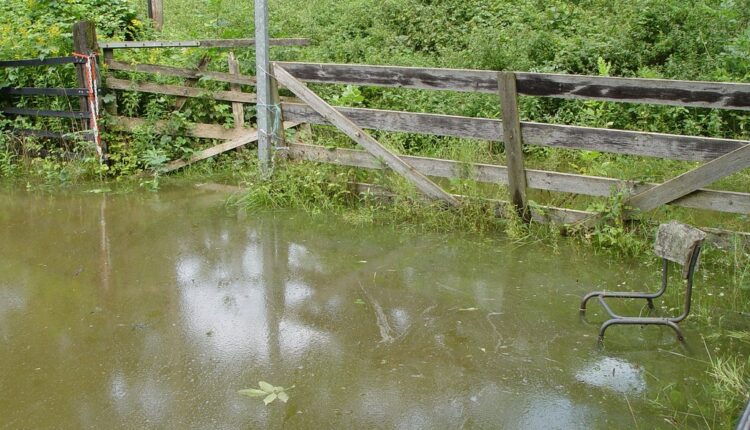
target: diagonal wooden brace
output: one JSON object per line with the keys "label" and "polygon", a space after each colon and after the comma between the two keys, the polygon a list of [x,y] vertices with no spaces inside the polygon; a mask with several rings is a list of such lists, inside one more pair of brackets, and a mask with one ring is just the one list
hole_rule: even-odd
{"label": "diagonal wooden brace", "polygon": [[283,85],[317,112],[333,125],[363,147],[374,156],[382,160],[390,168],[410,181],[429,198],[441,200],[452,206],[459,206],[458,200],[403,160],[397,155],[381,144],[348,118],[318,96],[303,83],[295,78],[288,72],[274,62],[272,69],[276,79]]}
{"label": "diagonal wooden brace", "polygon": [[[233,139],[224,141],[220,144],[192,154],[187,160],[178,159],[168,163],[163,170],[164,173],[173,171],[194,163],[245,145],[258,140],[258,130],[248,130],[245,134]],[[298,126],[298,122],[285,122],[282,127],[285,129]]]}
{"label": "diagonal wooden brace", "polygon": [[[200,59],[196,69],[199,72],[205,72],[209,63],[210,63],[211,59],[208,55],[205,55]],[[175,101],[174,105],[173,110],[177,111],[181,110],[184,105],[188,99],[187,97],[178,97]],[[186,78],[184,84],[185,87],[194,87],[199,81],[199,79],[193,78]]]}
{"label": "diagonal wooden brace", "polygon": [[695,169],[678,176],[655,187],[649,189],[626,200],[625,204],[634,208],[628,215],[638,212],[646,212],[680,198],[725,177],[750,167],[750,145],[746,145],[706,163]]}

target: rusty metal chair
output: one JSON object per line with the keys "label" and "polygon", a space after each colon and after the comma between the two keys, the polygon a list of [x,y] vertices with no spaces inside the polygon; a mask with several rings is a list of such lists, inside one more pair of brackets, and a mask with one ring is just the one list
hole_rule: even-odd
{"label": "rusty metal chair", "polygon": [[[597,291],[586,294],[583,298],[580,307],[581,316],[585,315],[587,301],[596,296],[610,318],[602,324],[599,334],[599,342],[603,341],[606,329],[610,326],[618,324],[657,325],[663,325],[671,327],[676,333],[679,341],[684,341],[684,336],[677,324],[686,318],[690,311],[694,271],[697,267],[702,244],[705,238],[706,234],[700,230],[675,221],[659,226],[654,248],[655,254],[662,258],[662,281],[661,288],[655,293]],[[653,300],[663,295],[667,287],[670,262],[677,263],[683,267],[681,274],[686,283],[686,293],[683,313],[676,317],[636,317],[622,316],[615,313],[606,302],[605,298],[622,298],[645,299],[650,310],[654,309]]]}

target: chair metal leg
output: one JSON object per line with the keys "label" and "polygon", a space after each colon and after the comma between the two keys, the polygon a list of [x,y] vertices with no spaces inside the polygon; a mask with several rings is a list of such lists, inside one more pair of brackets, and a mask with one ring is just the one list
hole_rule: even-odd
{"label": "chair metal leg", "polygon": [[584,315],[586,310],[586,305],[589,299],[600,295],[604,292],[600,292],[596,291],[587,294],[584,296],[579,307],[579,311],[581,315]]}
{"label": "chair metal leg", "polygon": [[601,327],[599,333],[599,342],[603,342],[607,328],[613,325],[662,325],[670,327],[675,331],[678,341],[684,342],[684,336],[681,330],[676,323],[668,319],[664,318],[640,317],[621,317],[617,318],[613,318],[604,322]]}
{"label": "chair metal leg", "polygon": [[[657,242],[659,246],[655,248],[658,255],[662,256],[662,282],[661,287],[656,293],[630,292],[611,292],[597,291],[586,294],[582,299],[579,308],[580,316],[584,319],[587,303],[591,298],[596,297],[610,318],[601,325],[598,338],[601,346],[608,326],[620,324],[625,325],[663,325],[672,328],[680,342],[684,342],[684,336],[677,324],[686,318],[690,311],[692,292],[693,276],[701,249],[701,245],[704,235],[697,239],[691,236],[691,248],[689,256],[689,261],[683,275],[686,282],[685,304],[683,312],[678,317],[629,317],[616,314],[606,301],[605,298],[620,298],[645,299],[650,310],[655,308],[653,300],[663,295],[667,289],[669,263],[668,258],[680,264],[684,264],[681,259],[675,260],[675,256],[668,253],[664,247],[687,246],[677,241],[677,245],[662,237],[662,227],[666,232],[673,226],[665,224],[661,226]],[[683,232],[683,238],[690,235]]]}

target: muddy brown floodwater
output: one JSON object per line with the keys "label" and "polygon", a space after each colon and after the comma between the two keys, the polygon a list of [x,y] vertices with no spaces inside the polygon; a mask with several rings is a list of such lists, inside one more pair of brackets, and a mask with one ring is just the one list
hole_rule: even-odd
{"label": "muddy brown floodwater", "polygon": [[[591,288],[658,284],[658,265],[643,267],[629,261],[618,263],[571,246],[518,245],[501,238],[490,242],[449,235],[409,235],[389,229],[355,227],[330,219],[293,212],[243,213],[225,207],[226,194],[179,186],[157,193],[97,194],[78,192],[46,194],[6,188],[0,192],[0,428],[178,428],[225,429],[246,428],[386,428],[391,429],[494,428],[523,429],[636,428],[671,428],[649,400],[669,386],[688,392],[708,381],[699,335],[705,328],[690,319],[684,324],[689,346],[682,348],[668,329],[617,326],[609,330],[606,349],[596,349],[597,327],[578,320],[578,299]],[[237,390],[257,387],[260,380],[288,388],[289,402],[264,405],[261,399],[239,396]],[[592,303],[590,319],[602,322],[598,307]]]}

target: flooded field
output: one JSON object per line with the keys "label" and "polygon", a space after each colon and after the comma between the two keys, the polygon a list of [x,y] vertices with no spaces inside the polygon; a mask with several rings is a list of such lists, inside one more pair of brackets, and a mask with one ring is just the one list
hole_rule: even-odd
{"label": "flooded field", "polygon": [[[151,193],[112,195],[77,193],[49,195],[4,190],[0,198],[0,428],[291,428],[486,429],[673,428],[672,423],[647,398],[694,390],[708,381],[701,335],[706,328],[689,319],[683,324],[689,345],[680,347],[669,328],[612,327],[604,351],[596,348],[597,327],[578,320],[579,297],[596,287],[658,285],[658,265],[643,267],[631,262],[616,262],[573,248],[514,244],[502,239],[490,242],[445,235],[406,235],[387,229],[359,228],[294,212],[244,213],[225,208],[226,194],[186,187]],[[240,396],[238,390],[258,387],[259,380],[285,387],[290,400],[264,405],[262,399]],[[601,322],[600,308],[592,302],[590,320]]]}

